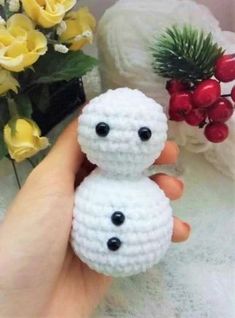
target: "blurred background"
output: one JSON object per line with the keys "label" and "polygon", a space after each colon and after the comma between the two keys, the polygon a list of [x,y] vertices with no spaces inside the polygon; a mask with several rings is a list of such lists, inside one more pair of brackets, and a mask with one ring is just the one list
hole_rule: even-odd
{"label": "blurred background", "polygon": [[[235,0],[196,0],[196,2],[206,5],[220,21],[222,29],[226,30],[235,31]],[[117,1],[115,0],[79,0],[78,3],[81,6],[88,6],[91,10],[96,16],[98,19],[102,15],[105,9],[112,5]]]}

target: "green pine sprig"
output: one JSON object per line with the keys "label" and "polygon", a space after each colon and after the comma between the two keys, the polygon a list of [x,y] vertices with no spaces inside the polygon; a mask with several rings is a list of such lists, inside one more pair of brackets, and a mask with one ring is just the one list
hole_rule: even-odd
{"label": "green pine sprig", "polygon": [[200,31],[194,28],[190,25],[184,25],[183,27],[177,26],[173,26],[165,31],[156,42],[152,48],[154,61],[153,62],[153,68],[156,73],[166,78],[175,79],[188,82],[195,83],[202,80],[210,78],[214,75],[214,69],[216,60],[224,53],[224,50],[216,43],[213,40],[212,34],[205,35],[203,31]]}

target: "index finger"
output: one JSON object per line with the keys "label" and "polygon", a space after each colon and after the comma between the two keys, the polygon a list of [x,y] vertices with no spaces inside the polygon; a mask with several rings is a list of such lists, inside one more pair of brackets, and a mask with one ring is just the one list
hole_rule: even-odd
{"label": "index finger", "polygon": [[179,155],[179,148],[175,142],[171,141],[167,141],[163,150],[160,156],[155,162],[157,164],[172,164],[176,163],[177,160]]}

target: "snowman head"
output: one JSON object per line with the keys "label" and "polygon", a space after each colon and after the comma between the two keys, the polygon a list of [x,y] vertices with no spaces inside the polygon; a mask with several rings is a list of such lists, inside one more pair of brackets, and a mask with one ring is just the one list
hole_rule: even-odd
{"label": "snowman head", "polygon": [[83,111],[79,119],[78,139],[83,151],[91,162],[106,172],[121,175],[138,175],[151,165],[160,154],[164,146],[167,136],[167,118],[163,112],[162,107],[152,99],[147,97],[140,91],[127,88],[121,88],[114,90],[110,90],[90,101]]}

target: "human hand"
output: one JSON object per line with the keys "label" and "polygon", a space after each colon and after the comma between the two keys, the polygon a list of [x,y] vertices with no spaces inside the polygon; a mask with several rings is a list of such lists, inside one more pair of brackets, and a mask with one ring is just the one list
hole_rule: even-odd
{"label": "human hand", "polygon": [[[74,184],[81,181],[91,170],[91,166],[84,157],[77,142],[77,121],[73,121],[64,131],[48,155],[32,172],[8,210],[4,221],[0,228],[0,317],[7,318],[33,318],[70,318],[89,317],[104,296],[111,282],[111,278],[97,273],[91,270],[74,255],[69,245],[69,239],[72,220],[72,215],[74,196]],[[161,174],[153,177],[170,199],[177,199],[182,195],[183,183],[175,178]],[[171,142],[167,142],[166,146],[157,162],[160,164],[173,163],[177,160],[178,152],[177,146]],[[178,242],[186,240],[190,232],[190,226],[175,218],[172,241]]]}

